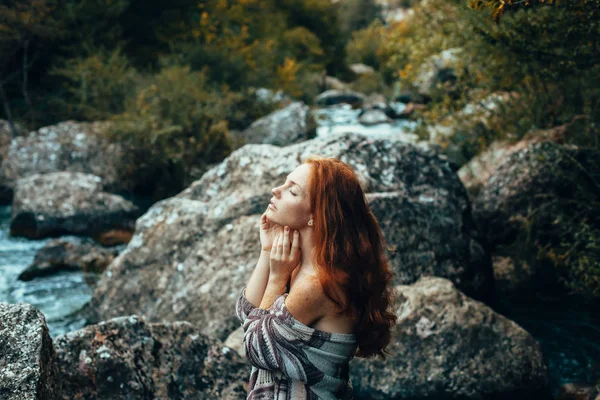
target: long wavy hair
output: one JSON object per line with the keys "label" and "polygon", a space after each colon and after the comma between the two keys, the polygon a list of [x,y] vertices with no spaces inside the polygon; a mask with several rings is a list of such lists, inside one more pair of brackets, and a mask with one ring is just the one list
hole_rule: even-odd
{"label": "long wavy hair", "polygon": [[385,348],[390,343],[391,328],[397,323],[397,318],[392,307],[395,300],[393,289],[390,284],[393,274],[384,250],[385,242],[377,220],[368,205],[364,192],[356,175],[351,167],[337,159],[312,156],[304,161],[312,167],[308,185],[309,189],[315,244],[314,255],[317,275],[325,294],[344,312],[349,311],[356,321],[355,330],[358,345],[355,356],[364,358],[379,356],[385,360]]}

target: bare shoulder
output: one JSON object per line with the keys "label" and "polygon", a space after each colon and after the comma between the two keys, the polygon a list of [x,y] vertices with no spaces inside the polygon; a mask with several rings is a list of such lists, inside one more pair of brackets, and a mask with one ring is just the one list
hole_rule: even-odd
{"label": "bare shoulder", "polygon": [[329,307],[323,307],[330,301],[324,293],[318,277],[314,274],[298,277],[294,283],[285,301],[286,307],[293,317],[305,325],[309,326],[329,313]]}

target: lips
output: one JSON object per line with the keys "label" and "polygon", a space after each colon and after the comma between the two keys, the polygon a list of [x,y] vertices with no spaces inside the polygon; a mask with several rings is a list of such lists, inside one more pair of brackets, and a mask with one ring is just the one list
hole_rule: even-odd
{"label": "lips", "polygon": [[272,208],[277,209],[277,208],[272,201],[268,204],[272,207]]}

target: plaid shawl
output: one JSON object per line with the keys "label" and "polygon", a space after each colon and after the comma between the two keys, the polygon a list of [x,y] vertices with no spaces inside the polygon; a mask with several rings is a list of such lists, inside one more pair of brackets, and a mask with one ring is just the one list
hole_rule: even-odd
{"label": "plaid shawl", "polygon": [[329,333],[311,328],[298,321],[290,314],[285,305],[285,299],[288,293],[279,296],[267,311],[254,306],[245,298],[245,287],[241,292],[236,304],[236,314],[243,326],[246,357],[252,366],[247,399],[258,400],[310,400],[314,399],[333,400],[347,400],[353,398],[352,386],[349,380],[349,361],[353,358],[357,347],[354,334]]}

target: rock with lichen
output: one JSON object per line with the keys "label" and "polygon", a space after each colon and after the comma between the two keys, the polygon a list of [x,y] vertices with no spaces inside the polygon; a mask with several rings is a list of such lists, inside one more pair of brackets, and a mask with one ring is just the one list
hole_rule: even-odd
{"label": "rock with lichen", "polygon": [[58,399],[58,378],[55,360],[55,353],[43,314],[32,306],[24,303],[14,304],[0,303],[0,398],[4,400],[53,400]]}
{"label": "rock with lichen", "polygon": [[109,399],[113,400],[150,398],[169,399],[240,399],[246,396],[247,366],[238,354],[225,346],[220,341],[206,337],[194,326],[186,322],[152,324],[137,316],[128,316],[110,320],[59,336],[55,340],[58,367],[62,384],[61,399]]}
{"label": "rock with lichen", "polygon": [[[116,244],[106,242],[120,236],[114,232],[133,233],[138,210],[136,206],[120,196],[104,192],[102,178],[90,174],[67,172],[56,172],[45,174],[36,174],[18,180],[15,187],[10,228],[11,235],[28,237],[34,239],[57,236],[68,234],[89,236],[104,244]],[[124,238],[128,241],[127,235],[120,235]]]}
{"label": "rock with lichen", "polygon": [[202,332],[223,340],[240,325],[233,313],[224,316],[223,309],[234,309],[236,299],[256,265],[259,247],[259,221],[272,195],[271,188],[284,182],[287,175],[308,156],[316,154],[339,158],[355,169],[382,226],[388,245],[399,250],[391,256],[396,284],[410,284],[423,274],[436,274],[450,279],[462,290],[474,297],[484,299],[489,297],[492,283],[491,259],[480,245],[477,231],[471,218],[469,201],[465,190],[445,158],[426,146],[416,146],[397,141],[372,139],[352,133],[318,138],[287,147],[264,145],[247,145],[239,149],[177,196],[157,203],[137,220],[135,234],[125,250],[110,265],[100,279],[89,308],[91,320],[97,321],[138,312],[153,320],[187,320],[199,326]]}
{"label": "rock with lichen", "polygon": [[393,329],[387,360],[354,358],[350,365],[350,377],[358,398],[381,399],[423,399],[427,398],[470,399],[536,399],[549,398],[547,372],[540,346],[530,334],[514,322],[495,312],[484,304],[465,296],[448,280],[437,277],[421,277],[415,284],[396,286],[399,299],[396,306],[397,324]]}

